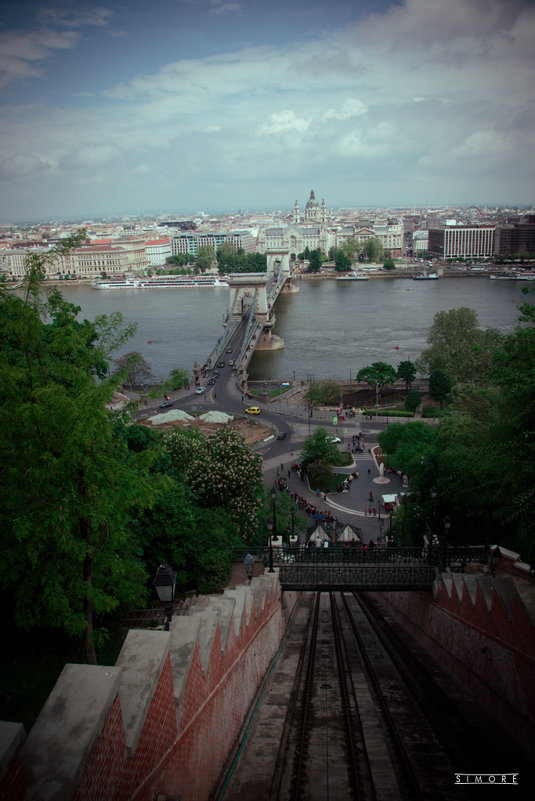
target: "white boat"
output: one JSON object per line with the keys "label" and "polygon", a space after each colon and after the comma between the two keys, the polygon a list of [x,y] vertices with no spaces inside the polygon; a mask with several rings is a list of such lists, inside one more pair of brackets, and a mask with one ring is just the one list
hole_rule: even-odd
{"label": "white boat", "polygon": [[369,280],[369,276],[355,273],[351,275],[343,275],[336,278],[337,281],[365,281]]}
{"label": "white boat", "polygon": [[94,281],[91,285],[93,289],[126,289],[130,288],[143,289],[176,288],[229,287],[225,276],[217,276],[213,275],[207,276],[194,276],[160,275],[143,278],[129,279],[116,279]]}
{"label": "white boat", "polygon": [[425,272],[418,275],[413,276],[413,280],[438,280],[438,273],[433,273]]}

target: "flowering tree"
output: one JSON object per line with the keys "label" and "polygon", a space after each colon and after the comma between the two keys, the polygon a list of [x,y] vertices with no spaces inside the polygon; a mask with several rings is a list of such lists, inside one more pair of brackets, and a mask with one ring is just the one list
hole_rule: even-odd
{"label": "flowering tree", "polygon": [[233,429],[221,429],[206,439],[200,436],[190,437],[180,433],[172,435],[168,441],[168,448],[172,455],[175,470],[182,471],[186,482],[194,493],[200,506],[206,508],[222,508],[230,515],[242,538],[248,542],[252,541],[258,527],[259,513],[262,507],[262,470],[260,457],[251,453],[243,438]]}

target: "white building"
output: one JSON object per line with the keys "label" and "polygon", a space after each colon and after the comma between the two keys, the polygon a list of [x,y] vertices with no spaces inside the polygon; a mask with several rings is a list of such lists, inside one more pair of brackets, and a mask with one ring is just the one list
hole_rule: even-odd
{"label": "white building", "polygon": [[249,229],[240,231],[220,232],[210,232],[188,231],[179,234],[173,237],[171,244],[172,248],[172,255],[185,254],[197,255],[200,247],[205,246],[211,247],[216,252],[219,246],[226,242],[231,242],[237,250],[240,248],[246,253],[253,253],[257,251],[257,245],[256,238]]}
{"label": "white building", "polygon": [[146,248],[146,253],[148,262],[151,267],[157,267],[165,265],[168,258],[173,256],[171,242],[170,238],[166,237],[167,238],[150,239],[145,242]]}

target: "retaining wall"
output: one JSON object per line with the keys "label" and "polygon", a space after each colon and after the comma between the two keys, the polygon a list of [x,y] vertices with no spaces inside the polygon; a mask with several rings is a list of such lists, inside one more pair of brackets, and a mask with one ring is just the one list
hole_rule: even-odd
{"label": "retaining wall", "polygon": [[298,594],[286,592],[282,600],[277,574],[266,573],[250,583],[225,592],[223,596],[200,599],[187,616],[173,618],[169,631],[130,630],[115,666],[66,665],[27,739],[20,724],[0,723],[0,800],[16,801],[152,801],[156,793],[181,796],[182,801],[205,801],[212,789],[258,687],[278,648]]}
{"label": "retaining wall", "polygon": [[388,606],[389,611],[444,668],[457,677],[477,701],[486,707],[511,735],[530,759],[535,760],[535,585],[530,582],[516,582],[509,576],[494,578],[490,576],[445,573],[434,582],[433,595],[424,592],[382,593],[381,597]]}

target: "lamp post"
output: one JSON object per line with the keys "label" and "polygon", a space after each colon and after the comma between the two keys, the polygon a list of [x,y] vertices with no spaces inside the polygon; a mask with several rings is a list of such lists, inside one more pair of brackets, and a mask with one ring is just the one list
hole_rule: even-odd
{"label": "lamp post", "polygon": [[443,563],[443,567],[446,568],[447,560],[447,552],[448,544],[447,540],[451,526],[451,519],[449,515],[446,515],[443,520],[444,525],[443,546],[443,557],[442,559]]}
{"label": "lamp post", "polygon": [[153,584],[158,596],[166,614],[166,620],[164,624],[164,631],[169,631],[169,627],[173,612],[173,602],[175,590],[176,572],[174,571],[163,562],[158,568]]}
{"label": "lamp post", "polygon": [[291,516],[291,534],[292,540],[293,542],[294,532],[294,522],[295,512],[295,508],[291,508],[290,512]]}
{"label": "lamp post", "polygon": [[269,537],[269,572],[274,572],[273,561],[272,533],[273,531],[273,520],[268,518],[267,525]]}

